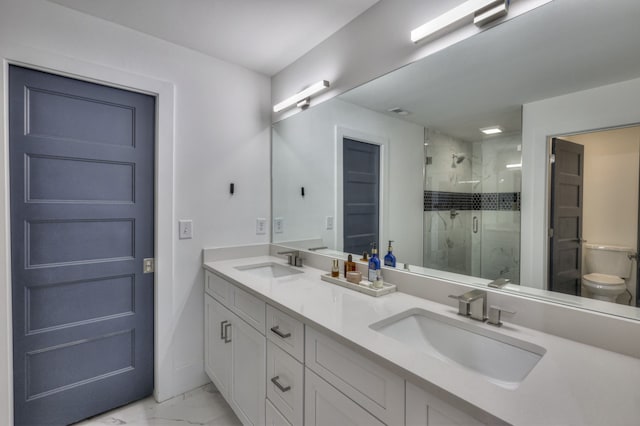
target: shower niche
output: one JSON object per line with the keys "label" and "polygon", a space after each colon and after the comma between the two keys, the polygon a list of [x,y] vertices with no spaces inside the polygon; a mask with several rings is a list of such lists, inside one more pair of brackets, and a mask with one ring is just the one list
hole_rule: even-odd
{"label": "shower niche", "polygon": [[463,138],[445,134],[433,129],[427,129],[425,133],[424,214],[424,267],[490,279],[507,278],[513,283],[519,283],[520,254],[521,132],[484,136],[479,132],[477,138]]}

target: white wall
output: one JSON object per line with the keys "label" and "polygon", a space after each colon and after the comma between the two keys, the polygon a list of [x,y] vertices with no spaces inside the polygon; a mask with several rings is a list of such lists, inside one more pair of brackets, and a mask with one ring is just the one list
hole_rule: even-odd
{"label": "white wall", "polygon": [[[382,219],[383,227],[380,239],[382,257],[386,252],[386,240],[395,239],[394,252],[399,262],[415,264],[422,264],[422,206],[424,128],[415,124],[366,109],[337,99],[333,99],[286,120],[274,124],[273,137],[273,218],[283,217],[285,225],[283,234],[273,234],[274,242],[315,239],[321,238],[324,245],[341,250],[342,230],[342,213],[341,166],[341,145],[342,135],[383,145],[382,156],[383,172],[382,179],[384,209]],[[326,231],[325,221],[327,216],[335,217],[335,227],[333,231]],[[300,186],[305,186],[305,198],[300,195]]]}
{"label": "white wall", "polygon": [[552,136],[572,134],[593,130],[622,126],[640,122],[640,79],[635,79],[536,102],[525,104],[523,110],[523,141],[522,152],[523,160],[522,177],[521,282],[525,285],[545,289],[547,280],[548,240],[547,236],[549,203],[547,182],[548,168],[548,138]]}
{"label": "white wall", "polygon": [[[310,84],[323,79],[331,81],[331,88],[322,94],[313,98],[312,104],[320,103],[368,81],[436,52],[487,29],[495,24],[479,29],[471,23],[441,36],[427,43],[413,44],[410,39],[410,31],[462,3],[462,0],[441,0],[435,1],[413,0],[381,0],[376,4],[333,35],[273,77],[272,82],[272,91],[274,104],[294,94]],[[508,15],[495,23],[496,25],[552,0],[512,0]],[[297,113],[296,108],[273,115],[274,121]]]}
{"label": "white wall", "polygon": [[[637,252],[639,187],[640,177],[640,128],[634,127],[570,136],[562,139],[584,145],[583,238],[590,244],[614,245],[628,247]],[[625,282],[635,301],[636,287],[636,268],[630,267],[632,274]],[[628,303],[629,298],[628,294],[623,294],[617,300],[623,303]],[[585,265],[583,260],[583,274],[588,273],[584,269]]]}
{"label": "white wall", "polygon": [[[158,250],[168,255],[158,259],[160,270],[174,270],[171,276],[156,277],[167,283],[159,310],[162,326],[159,332],[166,343],[157,349],[156,391],[158,398],[165,399],[206,382],[203,366],[203,329],[201,249],[205,247],[269,242],[269,235],[255,235],[255,217],[270,218],[269,201],[270,80],[264,76],[99,19],[93,18],[42,0],[0,0],[0,56],[6,61],[18,61],[135,88],[139,85],[169,87],[169,95],[159,97],[159,110],[174,112],[171,123],[158,123],[160,133],[166,136],[170,143],[158,146],[161,151],[173,146],[173,152],[163,152],[169,163],[160,163],[157,193],[158,199],[165,199],[167,194],[174,194],[173,200],[157,215],[170,218],[159,232],[169,235],[169,242]],[[0,186],[0,219],[3,223],[0,236],[4,243],[0,249],[0,270],[8,271],[8,186],[5,93],[3,86],[3,114]],[[10,411],[11,343],[8,328],[1,328],[0,336],[0,423],[10,424],[3,416]],[[194,239],[178,240],[174,227],[178,218],[194,219]],[[8,278],[6,289],[0,295],[0,317],[10,320]],[[228,182],[236,182],[236,193],[232,198],[228,193]],[[6,88],[6,74],[3,69],[2,75]]]}

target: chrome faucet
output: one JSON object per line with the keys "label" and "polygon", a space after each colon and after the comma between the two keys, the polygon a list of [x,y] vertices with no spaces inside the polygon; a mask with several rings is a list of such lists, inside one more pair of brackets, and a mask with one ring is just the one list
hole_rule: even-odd
{"label": "chrome faucet", "polygon": [[277,254],[282,255],[286,255],[287,257],[288,264],[293,266],[302,267],[303,265],[302,263],[303,259],[300,255],[300,251],[298,250],[293,250],[291,251],[277,252]]}
{"label": "chrome faucet", "polygon": [[469,317],[482,322],[487,321],[487,323],[498,327],[502,326],[501,318],[501,314],[515,314],[516,312],[507,310],[498,306],[491,305],[487,315],[487,292],[482,290],[476,289],[467,292],[459,296],[449,295],[449,297],[458,300],[458,314],[462,316]]}
{"label": "chrome faucet", "polygon": [[448,297],[458,300],[458,314],[464,316],[468,316],[475,320],[481,321],[485,321],[487,317],[487,295],[486,291],[480,290],[472,290],[458,296],[450,295]]}

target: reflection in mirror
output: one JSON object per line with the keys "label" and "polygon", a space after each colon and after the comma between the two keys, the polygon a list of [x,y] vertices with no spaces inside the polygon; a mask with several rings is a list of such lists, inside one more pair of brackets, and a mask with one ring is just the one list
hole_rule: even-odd
{"label": "reflection in mirror", "polygon": [[[622,1],[615,9],[596,1],[576,16],[577,1],[555,1],[275,124],[272,139],[273,219],[282,225],[274,228],[273,241],[306,249],[324,246],[318,252],[340,257],[345,250],[358,252],[375,240],[384,256],[388,239],[392,241],[399,268],[474,285],[501,278],[511,280],[503,290],[639,319],[637,275],[638,202],[628,195],[638,196],[638,171],[626,163],[639,157],[635,138],[635,153],[614,143],[616,129],[599,144],[585,142],[588,131],[628,127],[640,117],[640,55],[634,55],[640,31],[635,19],[640,13],[638,1]],[[584,186],[583,217],[573,221],[583,227],[561,228],[565,217],[552,210],[552,195],[562,195],[561,202],[570,202],[569,193],[551,191],[550,140],[555,137],[584,146]],[[582,240],[601,246],[624,247],[629,273],[593,267],[594,252]],[[613,276],[624,281],[625,290],[609,301],[597,297],[585,276],[594,273]],[[357,142],[376,152],[379,159],[353,165],[345,157],[345,140]],[[499,125],[501,132],[488,135],[481,131]],[[573,243],[571,250],[557,242]],[[570,237],[557,238],[563,229]],[[622,225],[624,215],[631,225]]]}
{"label": "reflection in mirror", "polygon": [[633,262],[637,259],[638,235],[638,216],[640,169],[640,126],[633,126],[603,131],[564,136],[552,139],[551,151],[554,156],[550,177],[551,196],[550,211],[550,226],[554,233],[549,254],[550,275],[549,290],[576,295],[583,295],[594,299],[630,305],[634,304],[637,272]]}

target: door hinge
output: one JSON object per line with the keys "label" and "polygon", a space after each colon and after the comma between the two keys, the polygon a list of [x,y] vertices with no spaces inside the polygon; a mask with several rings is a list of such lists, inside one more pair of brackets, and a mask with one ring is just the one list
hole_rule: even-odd
{"label": "door hinge", "polygon": [[143,261],[143,273],[147,274],[148,273],[154,273],[155,269],[155,259],[153,258],[145,258]]}
{"label": "door hinge", "polygon": [[551,154],[550,157],[549,162],[550,160],[550,164],[554,164],[556,160],[556,156],[555,154]]}
{"label": "door hinge", "polygon": [[553,228],[549,228],[549,233],[548,231],[549,238],[553,238],[554,234],[554,230]]}

